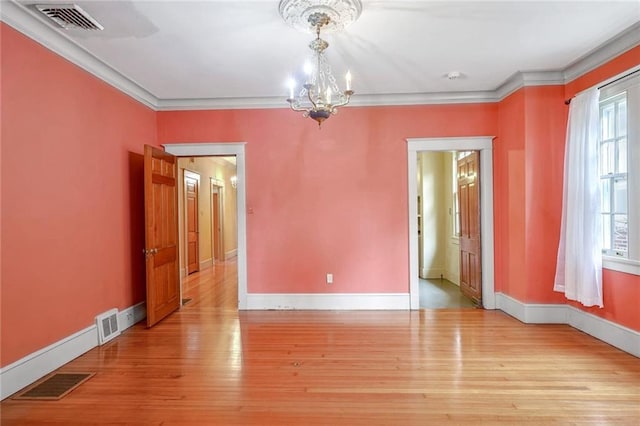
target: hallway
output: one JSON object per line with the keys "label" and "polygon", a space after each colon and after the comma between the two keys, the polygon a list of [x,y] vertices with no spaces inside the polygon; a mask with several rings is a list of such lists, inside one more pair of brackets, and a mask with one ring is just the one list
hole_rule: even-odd
{"label": "hallway", "polygon": [[[191,274],[184,278],[182,284],[183,291],[183,305],[182,309],[189,308],[213,308],[225,310],[233,310],[237,311],[238,305],[238,288],[237,265],[237,257],[223,262],[216,261],[213,266]],[[184,303],[185,299],[191,299],[188,303]]]}
{"label": "hallway", "polygon": [[419,305],[421,309],[438,309],[475,308],[477,307],[471,299],[461,293],[459,286],[445,279],[421,279],[419,281]]}

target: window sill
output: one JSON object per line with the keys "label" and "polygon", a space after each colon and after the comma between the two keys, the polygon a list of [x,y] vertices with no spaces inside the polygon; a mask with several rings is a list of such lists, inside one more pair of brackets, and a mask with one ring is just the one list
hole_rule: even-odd
{"label": "window sill", "polygon": [[609,256],[603,256],[602,261],[602,265],[604,269],[614,270],[615,271],[622,272],[634,275],[640,275],[640,261],[630,260],[631,259],[620,258]]}

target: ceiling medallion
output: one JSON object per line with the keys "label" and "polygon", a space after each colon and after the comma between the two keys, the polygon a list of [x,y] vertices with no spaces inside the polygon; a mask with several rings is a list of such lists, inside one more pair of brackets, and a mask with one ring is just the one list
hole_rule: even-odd
{"label": "ceiling medallion", "polygon": [[316,27],[309,25],[311,15],[318,14],[326,15],[329,19],[328,23],[321,28],[325,34],[342,30],[350,24],[357,20],[361,13],[362,9],[362,5],[360,0],[281,0],[279,6],[279,12],[282,17],[288,24],[301,31],[316,33]]}

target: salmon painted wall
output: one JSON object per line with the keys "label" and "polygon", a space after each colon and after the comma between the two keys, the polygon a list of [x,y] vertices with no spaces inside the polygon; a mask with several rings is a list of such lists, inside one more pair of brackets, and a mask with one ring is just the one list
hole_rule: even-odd
{"label": "salmon painted wall", "polygon": [[524,90],[518,90],[499,103],[498,126],[498,136],[494,142],[494,213],[495,289],[519,300],[526,300],[525,261],[525,135]]}
{"label": "salmon painted wall", "polygon": [[[287,109],[219,111],[158,112],[158,143],[246,141],[247,194],[247,222],[248,264],[248,292],[253,293],[408,293],[407,176],[407,148],[405,138],[420,137],[496,135],[497,104],[406,107],[352,107],[342,109],[339,114],[325,122],[320,130],[315,122]],[[325,273],[334,273],[334,285],[325,284]]]}
{"label": "salmon painted wall", "polygon": [[[603,298],[604,308],[585,308],[576,303],[570,303],[575,307],[638,331],[640,331],[640,276],[604,269],[603,274]],[[565,97],[570,98],[579,92],[594,86],[606,80],[616,76],[640,64],[640,45],[617,57],[611,61],[571,82],[565,86]]]}
{"label": "salmon painted wall", "polygon": [[143,178],[142,145],[156,142],[156,113],[4,24],[0,24],[2,51],[2,160],[1,171],[2,193],[2,245],[1,365],[6,365],[93,324],[95,315],[112,307],[125,308],[144,300],[144,264],[140,254],[143,247]]}
{"label": "salmon painted wall", "polygon": [[564,174],[564,151],[567,107],[564,103],[564,86],[552,86],[530,87],[524,88],[525,134],[525,227],[526,301],[532,303],[562,303],[565,297],[553,291],[552,284],[555,276],[556,262],[556,251],[559,239],[563,188],[561,184]]}

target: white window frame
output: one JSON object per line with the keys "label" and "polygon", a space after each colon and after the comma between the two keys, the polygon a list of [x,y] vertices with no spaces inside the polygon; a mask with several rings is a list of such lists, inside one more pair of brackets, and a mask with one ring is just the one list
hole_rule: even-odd
{"label": "white window frame", "polygon": [[640,275],[640,167],[635,166],[640,164],[640,120],[636,119],[640,116],[640,75],[636,72],[627,77],[603,87],[600,92],[600,100],[606,100],[626,91],[627,95],[627,184],[628,198],[627,202],[628,220],[629,227],[628,232],[628,257],[614,256],[603,254],[603,268],[636,275]]}

